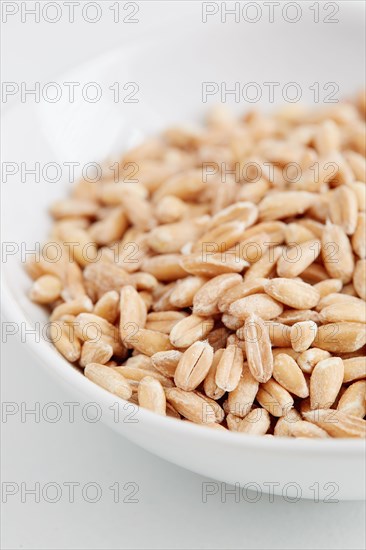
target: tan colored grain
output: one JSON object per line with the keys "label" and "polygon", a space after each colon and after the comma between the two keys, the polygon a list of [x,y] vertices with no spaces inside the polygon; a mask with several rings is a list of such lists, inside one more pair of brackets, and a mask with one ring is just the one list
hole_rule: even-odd
{"label": "tan colored grain", "polygon": [[366,335],[365,326],[363,323],[343,322],[338,322],[336,323],[329,323],[319,327],[316,339],[314,343],[319,348],[335,353],[345,353],[357,351],[365,345],[366,341]]}
{"label": "tan colored grain", "polygon": [[294,404],[294,401],[290,393],[274,380],[270,379],[265,383],[260,386],[256,398],[260,405],[268,411],[272,416],[279,417],[287,414]]}
{"label": "tan colored grain", "polygon": [[248,182],[244,182],[240,188],[237,194],[237,199],[240,201],[248,201],[257,205],[265,195],[269,188],[269,183],[263,177],[257,181],[252,183]]}
{"label": "tan colored grain", "polygon": [[113,325],[103,318],[90,313],[80,313],[75,320],[75,331],[78,337],[83,341],[91,341],[98,342],[102,340],[112,346],[114,355],[122,357],[125,355],[125,348],[120,338],[118,328]]}
{"label": "tan colored grain", "polygon": [[350,283],[346,285],[342,288],[342,293],[346,295],[352,296],[356,297],[357,295],[353,283]]}
{"label": "tan colored grain", "polygon": [[161,383],[164,388],[169,388],[174,386],[172,380],[166,377],[157,371],[151,366],[136,366],[138,365],[131,366],[127,366],[123,365],[121,366],[116,366],[112,367],[116,372],[123,375],[130,383],[132,388],[136,387],[136,391],[138,388],[138,384],[144,377],[149,376],[157,379]]}
{"label": "tan colored grain", "polygon": [[282,253],[282,246],[268,247],[263,253],[260,259],[250,266],[246,271],[244,277],[244,282],[247,283],[256,281],[261,278],[268,278],[275,269],[278,260]]}
{"label": "tan colored grain", "polygon": [[163,333],[146,329],[138,329],[135,333],[135,328],[134,331],[129,338],[129,342],[133,344],[133,348],[139,352],[149,356],[151,356],[158,352],[163,351],[167,351],[173,348],[169,339],[169,336]]}
{"label": "tan colored grain", "polygon": [[323,429],[318,426],[307,421],[301,421],[301,420],[291,426],[291,437],[310,438],[318,438],[323,439],[329,437],[328,433]]}
{"label": "tan colored grain", "polygon": [[217,367],[224,351],[224,347],[215,351],[211,366],[206,376],[203,384],[203,388],[206,395],[212,399],[217,400],[224,396],[225,390],[218,387],[215,380],[216,376]]}
{"label": "tan colored grain", "polygon": [[204,217],[192,220],[186,220],[174,223],[162,225],[155,228],[148,234],[147,241],[150,248],[155,252],[161,254],[166,254],[179,253],[185,244],[189,242],[196,241],[202,234],[205,230],[208,222],[208,217]]}
{"label": "tan colored grain", "polygon": [[330,352],[317,348],[313,347],[299,354],[296,360],[302,371],[307,374],[311,374],[316,364],[321,361],[330,357]]}
{"label": "tan colored grain", "polygon": [[226,420],[227,426],[230,431],[234,431],[237,432],[238,430],[239,425],[242,419],[230,413],[228,413],[226,417]]}
{"label": "tan colored grain", "polygon": [[211,220],[210,226],[215,227],[219,225],[223,225],[234,221],[236,222],[240,222],[244,224],[244,229],[248,227],[253,225],[256,221],[258,216],[258,210],[256,206],[251,202],[239,201],[225,208],[213,216]]}
{"label": "tan colored grain", "polygon": [[316,309],[320,311],[325,308],[331,305],[338,304],[345,304],[346,306],[355,304],[356,308],[360,300],[354,296],[348,294],[344,294],[342,290],[342,293],[331,293],[324,297],[320,300]]}
{"label": "tan colored grain", "polygon": [[160,255],[144,259],[142,263],[142,270],[155,276],[158,280],[166,282],[174,281],[187,275],[187,272],[181,264],[182,256],[179,254],[160,254]]}
{"label": "tan colored grain", "polygon": [[34,282],[30,291],[29,296],[31,300],[40,304],[49,304],[57,300],[60,296],[62,289],[62,285],[60,280],[58,277],[51,275],[43,275]]}
{"label": "tan colored grain", "polygon": [[279,277],[296,277],[312,264],[316,259],[320,252],[320,240],[313,239],[301,243],[284,248],[282,253],[277,263],[277,273]]}
{"label": "tan colored grain", "polygon": [[334,225],[328,222],[324,229],[321,241],[322,241],[322,258],[326,269],[330,277],[339,279],[344,283],[350,282],[354,269],[354,260],[351,245],[349,239],[341,226]]}
{"label": "tan colored grain", "polygon": [[283,278],[275,278],[270,280],[263,286],[266,293],[276,300],[286,305],[296,309],[310,309],[316,306],[320,298],[319,292],[312,286],[299,280]]}
{"label": "tan colored grain", "polygon": [[125,346],[129,348],[134,348],[134,343],[135,335],[138,330],[145,327],[147,315],[145,304],[139,294],[132,286],[126,285],[120,290],[120,316],[119,329],[120,337]]}
{"label": "tan colored grain", "polygon": [[329,276],[327,272],[324,267],[320,263],[314,262],[305,269],[301,274],[301,278],[307,283],[314,285],[320,282],[327,280]]}
{"label": "tan colored grain", "polygon": [[354,151],[349,150],[345,151],[344,155],[349,165],[352,170],[356,180],[365,181],[366,179],[366,161],[363,150],[363,154],[358,153]]}
{"label": "tan colored grain", "polygon": [[354,253],[361,259],[365,259],[366,255],[366,213],[362,212],[358,214],[356,228],[351,240]]}
{"label": "tan colored grain", "polygon": [[229,392],[235,390],[239,382],[243,368],[243,353],[241,349],[234,345],[229,345],[223,352],[216,367],[215,380],[216,385],[221,389]]}
{"label": "tan colored grain", "polygon": [[343,284],[341,280],[339,279],[327,279],[322,281],[315,284],[314,286],[318,291],[320,295],[321,299],[326,296],[332,293],[337,293],[341,292]]}
{"label": "tan colored grain", "polygon": [[129,284],[129,279],[128,274],[122,267],[111,262],[98,262],[89,264],[84,270],[83,273],[84,280],[90,290],[89,295],[96,300],[102,297],[107,292],[113,290],[119,292],[122,286]]}
{"label": "tan colored grain", "polygon": [[317,334],[317,324],[313,321],[309,320],[296,323],[292,325],[290,335],[291,344],[294,350],[301,353],[307,350],[311,345],[315,339]]}
{"label": "tan colored grain", "polygon": [[347,235],[353,235],[356,228],[358,208],[357,197],[351,188],[345,185],[341,185],[332,192],[329,204],[329,212],[331,221],[342,228]]}
{"label": "tan colored grain", "polygon": [[318,127],[315,133],[314,140],[314,145],[317,151],[321,155],[326,155],[340,149],[341,143],[341,132],[339,127],[333,120],[329,119],[323,121]]}
{"label": "tan colored grain", "polygon": [[184,308],[192,306],[194,297],[199,290],[207,281],[207,279],[203,277],[193,276],[187,276],[186,278],[178,280],[170,295],[169,300],[172,305],[177,307]]}
{"label": "tan colored grain", "polygon": [[237,386],[234,390],[229,393],[228,398],[228,408],[231,414],[243,418],[249,413],[253,405],[259,386],[258,381],[254,378],[246,364],[244,364],[241,377]]}
{"label": "tan colored grain", "polygon": [[255,280],[241,283],[233,285],[228,289],[219,297],[218,304],[218,308],[220,312],[227,312],[231,304],[239,299],[243,298],[252,294],[255,294],[263,292],[263,286],[266,279],[262,278]]}
{"label": "tan colored grain", "polygon": [[215,416],[216,422],[220,423],[224,420],[225,416],[225,412],[223,408],[217,401],[200,392],[196,390],[195,392],[196,394],[197,395],[203,399],[211,406],[215,413]]}
{"label": "tan colored grain", "polygon": [[357,356],[354,357],[343,359],[344,367],[344,377],[343,382],[346,383],[359,379],[366,378],[366,356]]}
{"label": "tan colored grain", "polygon": [[230,289],[241,283],[242,279],[240,275],[235,273],[231,274],[225,274],[215,277],[204,284],[196,293],[193,300],[193,313],[202,316],[211,316],[219,313],[218,303],[222,295]]}
{"label": "tan colored grain", "polygon": [[243,234],[241,240],[233,247],[229,249],[229,253],[234,252],[234,251],[238,253],[239,257],[252,264],[256,263],[262,258],[269,246],[271,239],[270,235],[266,233],[262,232],[261,233],[257,233],[246,238],[246,233]]}
{"label": "tan colored grain", "polygon": [[259,382],[267,382],[272,375],[273,369],[273,358],[271,348],[271,343],[267,327],[262,319],[255,314],[251,314],[245,321],[245,347],[249,369],[254,378]]}
{"label": "tan colored grain", "polygon": [[311,409],[323,409],[330,408],[337,396],[342,385],[344,373],[344,367],[342,359],[339,357],[331,357],[318,362],[313,369],[310,380],[310,395]]}
{"label": "tan colored grain", "polygon": [[137,354],[130,356],[125,362],[124,360],[123,366],[134,367],[139,368],[148,369],[154,372],[154,370],[151,357],[141,354],[137,353]]}
{"label": "tan colored grain", "polygon": [[357,197],[358,211],[363,213],[366,209],[366,183],[363,181],[355,181],[347,184],[353,191]]}
{"label": "tan colored grain", "polygon": [[105,218],[94,223],[89,230],[89,235],[97,245],[108,245],[122,238],[128,226],[128,221],[125,213],[123,209],[119,207],[111,209]]}
{"label": "tan colored grain", "polygon": [[195,393],[193,392],[187,392],[178,388],[170,388],[166,390],[166,396],[167,400],[178,412],[180,414],[193,422],[201,424],[214,423],[216,419],[215,411],[212,406],[204,399]]}
{"label": "tan colored grain", "polygon": [[266,409],[260,408],[256,408],[249,413],[238,423],[237,430],[240,433],[244,433],[250,435],[262,435],[266,434],[270,426],[270,417]]}
{"label": "tan colored grain", "polygon": [[83,367],[90,363],[96,363],[104,365],[110,360],[113,354],[113,349],[111,345],[102,340],[98,342],[93,342],[87,341],[82,345],[81,354],[79,364]]}
{"label": "tan colored grain", "polygon": [[359,259],[356,264],[353,276],[353,285],[358,295],[362,300],[366,300],[366,259]]}
{"label": "tan colored grain", "polygon": [[366,438],[366,421],[355,416],[347,414],[343,412],[332,409],[321,409],[311,411],[304,414],[305,419],[315,424],[323,429],[332,437],[338,438],[342,437],[361,438]]}
{"label": "tan colored grain", "polygon": [[235,254],[227,252],[222,253],[216,253],[217,246],[206,243],[207,245],[206,249],[203,253],[193,254],[181,257],[180,264],[184,272],[203,277],[214,277],[226,273],[241,273],[248,263]]}
{"label": "tan colored grain", "polygon": [[366,380],[361,380],[350,385],[345,391],[338,402],[337,409],[345,413],[362,418],[366,415]]}
{"label": "tan colored grain", "polygon": [[168,351],[164,351],[158,352],[151,356],[151,361],[153,366],[162,374],[167,377],[173,378],[175,373],[176,368],[183,354],[177,350],[170,350]]}
{"label": "tan colored grain", "polygon": [[249,240],[251,237],[253,241],[257,235],[264,234],[269,235],[269,246],[275,247],[273,246],[279,245],[283,243],[285,239],[285,234],[286,224],[283,222],[277,220],[275,221],[266,221],[258,223],[253,226],[246,229],[243,239]]}
{"label": "tan colored grain", "polygon": [[187,317],[186,317],[175,324],[170,334],[170,341],[172,345],[178,348],[188,348],[190,345],[199,340],[204,340],[212,329],[214,325],[214,320],[212,319],[193,314]]}
{"label": "tan colored grain", "polygon": [[[120,299],[119,294],[115,291],[109,291],[104,294],[97,302],[94,307],[93,312],[96,315],[105,319],[110,323],[114,324],[116,320],[119,313],[119,303]],[[97,360],[92,362],[98,362]]]}
{"label": "tan colored grain", "polygon": [[98,385],[121,398],[128,400],[132,394],[132,390],[130,385],[126,379],[119,373],[118,373],[112,368],[95,363],[91,363],[85,366],[84,372],[85,376]]}
{"label": "tan colored grain", "polygon": [[75,333],[73,327],[68,325],[68,323],[61,320],[50,322],[49,335],[51,340],[57,349],[68,361],[73,362],[79,360],[81,353],[81,344],[79,339]]}
{"label": "tan colored grain", "polygon": [[[267,321],[266,324],[271,342],[272,346],[285,347],[291,345],[291,328],[288,326],[277,321]],[[236,332],[240,338],[241,332],[241,328]]]}
{"label": "tan colored grain", "polygon": [[285,232],[285,239],[287,245],[295,244],[299,245],[310,240],[314,239],[316,235],[309,229],[300,223],[293,222],[286,225]]}
{"label": "tan colored grain", "polygon": [[158,282],[156,278],[152,275],[148,273],[142,272],[135,273],[131,273],[129,278],[130,284],[140,291],[143,290],[148,291],[152,291],[158,286]]}
{"label": "tan colored grain", "polygon": [[313,310],[308,309],[304,310],[300,309],[301,310],[295,309],[286,309],[277,319],[277,321],[290,326],[294,325],[296,323],[308,321],[313,321],[317,323],[320,323],[319,317],[319,313]]}
{"label": "tan colored grain", "polygon": [[300,354],[294,350],[290,347],[277,347],[279,348],[274,348],[273,347],[272,352],[274,359],[278,354],[282,353],[286,353],[286,354],[291,356],[293,359],[297,360],[297,359]]}
{"label": "tan colored grain", "polygon": [[93,304],[89,297],[84,295],[82,296],[56,306],[53,311],[50,317],[50,321],[56,320],[66,315],[77,315],[84,312],[87,313],[91,312],[93,309]]}
{"label": "tan colored grain", "polygon": [[147,315],[146,320],[146,329],[153,330],[167,334],[171,334],[170,333],[172,329],[178,322],[187,317],[188,313],[177,311],[164,311],[160,312],[152,312]]}
{"label": "tan colored grain", "polygon": [[283,192],[274,192],[263,198],[259,205],[259,214],[260,220],[277,220],[287,218],[304,213],[308,209],[314,204],[318,195],[304,191],[285,191]]}
{"label": "tan colored grain", "polygon": [[266,294],[262,293],[259,293],[250,295],[235,301],[229,306],[228,313],[240,319],[245,319],[253,313],[255,313],[263,319],[268,320],[273,319],[281,315],[283,308],[282,304],[279,303]]}
{"label": "tan colored grain", "polygon": [[205,378],[211,366],[213,359],[213,348],[207,343],[198,341],[193,343],[183,354],[179,361],[174,374],[174,381],[176,386],[186,391],[191,391],[197,388],[199,385]]}
{"label": "tan colored grain", "polygon": [[151,309],[156,312],[163,311],[179,310],[179,308],[172,305],[170,301],[170,297],[175,287],[176,282],[172,282],[167,284],[159,283],[157,287],[153,290],[152,295],[153,301]]}
{"label": "tan colored grain", "polygon": [[226,327],[231,330],[237,330],[241,327],[243,326],[243,320],[238,319],[238,318],[233,316],[226,313],[225,312],[222,316],[221,320],[222,322],[225,326]]}
{"label": "tan colored grain", "polygon": [[279,354],[274,358],[273,373],[273,377],[280,385],[291,393],[299,397],[304,398],[308,397],[309,393],[309,390],[303,373],[294,359],[290,356],[286,354]]}
{"label": "tan colored grain", "polygon": [[366,323],[366,305],[364,301],[355,299],[355,300],[348,302],[341,303],[341,302],[332,304],[321,309],[320,314],[320,321],[324,324],[331,322],[337,322],[346,321],[362,323]]}
{"label": "tan colored grain", "polygon": [[189,208],[186,203],[177,197],[167,195],[158,202],[155,207],[155,216],[159,223],[163,224],[172,223],[180,220],[186,216],[189,212]]}
{"label": "tan colored grain", "polygon": [[164,416],[166,415],[166,399],[164,390],[161,384],[157,379],[150,376],[145,376],[140,382],[138,388],[138,399],[139,405],[151,411]]}
{"label": "tan colored grain", "polygon": [[192,252],[195,253],[204,254],[207,250],[207,244],[214,250],[219,250],[223,252],[229,249],[239,242],[245,229],[245,224],[237,221],[233,221],[216,226],[203,234],[199,239],[190,239],[196,241],[192,248]]}

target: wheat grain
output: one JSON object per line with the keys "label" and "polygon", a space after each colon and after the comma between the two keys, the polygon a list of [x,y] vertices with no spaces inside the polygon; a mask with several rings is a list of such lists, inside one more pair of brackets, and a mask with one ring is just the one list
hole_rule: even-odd
{"label": "wheat grain", "polygon": [[334,402],[338,394],[342,384],[344,375],[344,367],[342,359],[338,357],[331,357],[320,361],[316,364],[312,372],[310,380],[310,395],[311,409],[330,408]]}
{"label": "wheat grain", "polygon": [[249,369],[254,378],[259,382],[265,382],[269,380],[272,374],[273,368],[273,358],[271,348],[271,343],[267,328],[262,319],[254,314],[252,314],[245,320],[245,347]]}

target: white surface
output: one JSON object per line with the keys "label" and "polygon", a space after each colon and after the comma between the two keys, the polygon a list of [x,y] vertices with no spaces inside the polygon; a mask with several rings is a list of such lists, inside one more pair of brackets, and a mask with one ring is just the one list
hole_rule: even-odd
{"label": "white surface", "polygon": [[[150,455],[115,434],[100,423],[93,425],[81,420],[74,423],[20,422],[19,416],[10,419],[3,427],[3,444],[7,446],[3,461],[2,481],[23,482],[60,483],[76,481],[82,484],[93,481],[102,487],[102,499],[97,505],[84,502],[76,491],[76,503],[69,504],[66,491],[58,504],[45,503],[32,504],[32,496],[23,504],[18,496],[9,497],[9,503],[3,506],[3,548],[12,548],[281,548],[361,548],[365,542],[362,518],[362,505],[357,503],[326,504],[305,502],[289,503],[280,498],[271,503],[264,494],[258,503],[236,502],[229,495],[226,503],[220,503],[220,495],[210,496],[206,504],[202,503],[202,478],[177,468]],[[101,22],[96,42],[95,28],[84,24],[68,26],[66,34],[62,25],[28,24],[10,24],[4,27],[5,54],[3,80],[32,81],[53,76],[128,39],[125,31]],[[20,345],[13,342],[5,347],[3,366],[3,401],[26,401],[29,407],[36,401],[41,403],[75,401],[74,396],[59,388],[39,367]],[[139,504],[113,503],[113,496],[108,487],[117,481],[124,483],[131,481],[139,484]],[[150,19],[165,16],[168,4],[153,10]],[[132,41],[132,33],[138,33],[135,28],[128,31]]]}

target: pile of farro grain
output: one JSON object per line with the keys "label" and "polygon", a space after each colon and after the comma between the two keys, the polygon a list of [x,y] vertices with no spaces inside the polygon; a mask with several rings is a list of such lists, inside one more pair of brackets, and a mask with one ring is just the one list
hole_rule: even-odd
{"label": "pile of farro grain", "polygon": [[29,297],[50,309],[50,337],[63,357],[82,368],[86,377],[116,395],[158,413],[214,428],[250,434],[296,437],[365,437],[366,340],[365,117],[365,94],[360,94],[356,100],[313,110],[289,106],[269,115],[251,112],[237,120],[221,108],[212,111],[203,129],[173,128],[126,153],[120,161],[119,181],[109,174],[97,182],[79,181],[69,198],[57,202],[50,210],[55,224],[40,257],[26,264],[33,282]]}

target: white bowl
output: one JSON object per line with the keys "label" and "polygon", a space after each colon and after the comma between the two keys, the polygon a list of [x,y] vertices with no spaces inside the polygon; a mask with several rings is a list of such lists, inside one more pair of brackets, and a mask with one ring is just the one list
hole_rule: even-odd
{"label": "white bowl", "polygon": [[[201,19],[202,3],[180,3],[177,18],[160,28],[147,28],[145,40],[124,50],[112,52],[60,78],[59,82],[99,82],[103,91],[102,101],[92,104],[79,100],[72,104],[62,100],[57,103],[20,103],[7,112],[4,121],[6,139],[3,155],[4,162],[42,163],[58,162],[64,170],[60,183],[45,181],[34,183],[30,175],[23,184],[19,174],[3,183],[3,241],[23,251],[44,239],[50,224],[46,208],[57,197],[67,196],[67,185],[63,163],[73,161],[81,163],[102,160],[109,154],[118,153],[144,137],[172,123],[200,120],[210,104],[221,100],[216,94],[206,104],[201,101],[202,82],[227,83],[227,88],[236,83],[258,82],[265,91],[264,82],[279,82],[281,91],[286,83],[295,81],[302,86],[304,102],[313,102],[312,85],[318,81],[321,101],[333,89],[324,87],[331,81],[339,85],[338,98],[354,93],[364,84],[360,79],[363,74],[363,4],[339,3],[338,23],[314,22],[308,3],[301,3],[303,16],[299,22],[290,24],[278,16],[273,24],[264,15],[255,25],[242,19],[237,23],[229,15],[226,23],[220,23],[220,13],[209,17],[204,24]],[[364,442],[357,440],[299,440],[246,436],[215,431],[140,410],[131,419],[131,407],[92,383],[59,355],[41,335],[40,341],[27,337],[29,348],[47,372],[54,374],[56,383],[62,382],[85,399],[99,403],[103,411],[102,419],[115,430],[157,455],[193,471],[232,484],[255,484],[250,487],[294,497],[314,498],[317,491],[321,500],[334,494],[335,499],[361,499],[365,494]],[[45,313],[27,298],[30,281],[25,273],[20,253],[12,255],[8,244],[7,253],[3,258],[3,303],[6,320],[15,323],[22,334],[37,323],[42,327],[46,321]],[[108,87],[116,81],[139,83],[139,103],[115,103]],[[238,111],[271,106],[267,96],[261,103],[235,102],[231,96],[230,105]],[[120,421],[115,421],[113,407],[117,400],[120,404]],[[321,22],[330,13],[320,11]],[[283,98],[277,94],[275,103],[281,103]]]}

